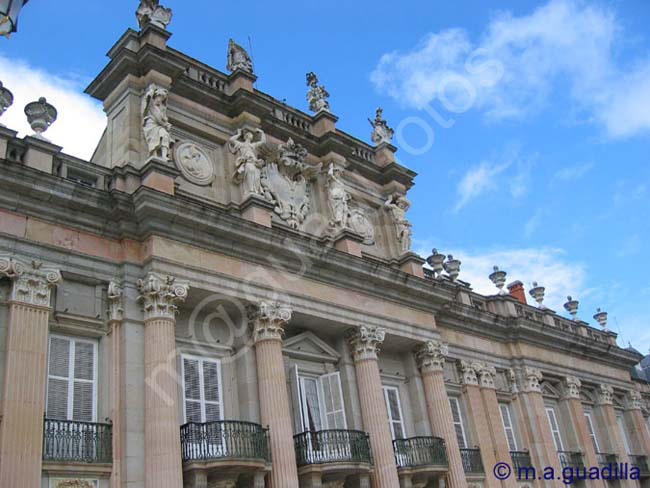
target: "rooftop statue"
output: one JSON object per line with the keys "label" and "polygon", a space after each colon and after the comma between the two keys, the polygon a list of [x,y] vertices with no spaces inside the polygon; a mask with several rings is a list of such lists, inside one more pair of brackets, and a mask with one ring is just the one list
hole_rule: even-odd
{"label": "rooftop statue", "polygon": [[405,214],[410,207],[410,203],[406,198],[406,197],[398,193],[395,193],[388,198],[384,204],[385,207],[391,212],[394,222],[398,241],[402,252],[404,253],[409,252],[411,244],[411,223],[406,219]]}
{"label": "rooftop statue", "polygon": [[167,109],[168,91],[152,83],[148,88],[142,101],[143,132],[147,143],[150,157],[157,157],[165,161],[170,161],[170,148],[173,141],[170,132],[172,128],[167,116]]}
{"label": "rooftop statue", "polygon": [[144,28],[147,24],[151,24],[163,29],[166,29],[167,25],[171,22],[172,16],[172,11],[170,8],[166,8],[160,5],[158,0],[141,0],[140,4],[136,12],[136,15],[140,28]]}
{"label": "rooftop statue", "polygon": [[376,116],[374,121],[368,119],[370,123],[373,128],[371,135],[371,140],[377,145],[382,143],[386,143],[390,144],[395,131],[387,125],[387,121],[382,118],[383,109],[379,107],[376,111]]}
{"label": "rooftop statue", "polygon": [[266,143],[266,136],[260,128],[254,131],[260,135],[259,141],[254,141],[255,133],[250,130],[242,130],[241,127],[229,141],[229,148],[231,152],[237,156],[236,163],[237,170],[233,178],[235,182],[241,184],[245,195],[251,194],[262,195],[264,194],[261,181],[261,169],[265,166],[265,161],[258,156],[259,147]]}
{"label": "rooftop statue", "polygon": [[320,112],[321,110],[330,111],[330,106],[328,101],[329,95],[324,86],[318,84],[318,79],[315,73],[311,72],[306,75],[307,79],[307,85],[310,87],[307,93],[307,99],[309,103],[309,108],[314,112]]}
{"label": "rooftop statue", "polygon": [[227,59],[227,69],[232,72],[236,71],[238,69],[245,71],[252,74],[253,70],[252,60],[246,50],[231,39],[229,41]]}

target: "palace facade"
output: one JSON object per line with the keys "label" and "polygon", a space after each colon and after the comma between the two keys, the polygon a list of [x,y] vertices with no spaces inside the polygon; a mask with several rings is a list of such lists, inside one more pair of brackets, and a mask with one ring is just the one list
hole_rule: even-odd
{"label": "palace facade", "polygon": [[[226,74],[170,47],[170,10],[146,0],[138,8],[139,31],[128,29],[108,51],[109,62],[86,91],[104,104],[107,126],[90,162],[67,155],[45,135],[57,116],[55,107],[42,98],[24,109],[35,133],[20,139],[12,129],[0,125],[0,363],[1,367],[0,480],[1,488],[233,488],[360,487],[541,488],[566,486],[562,480],[525,480],[518,468],[608,467],[624,462],[639,473],[640,480],[576,481],[574,487],[650,487],[649,383],[629,372],[643,356],[616,344],[616,334],[591,326],[577,317],[577,301],[568,299],[569,319],[545,307],[542,285],[527,291],[518,280],[506,286],[506,272],[494,269],[495,295],[481,296],[462,280],[461,261],[434,251],[427,261],[411,251],[407,193],[416,174],[396,162],[391,129],[377,110],[370,145],[337,129],[327,92],[314,73],[306,75],[309,115],[255,89],[254,67],[245,49],[230,41]],[[494,476],[496,463],[506,463],[513,473],[503,481]],[[1,88],[2,111],[11,109],[10,87]],[[606,327],[605,312],[594,318]]]}

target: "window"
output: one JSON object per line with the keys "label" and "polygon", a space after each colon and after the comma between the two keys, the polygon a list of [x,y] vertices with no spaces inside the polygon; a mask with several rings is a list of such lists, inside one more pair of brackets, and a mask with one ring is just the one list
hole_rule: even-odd
{"label": "window", "polygon": [[182,355],[182,368],[184,399],[184,414],[185,422],[194,422],[201,423],[222,420],[223,416],[221,384],[221,376],[220,361],[206,358]]}
{"label": "window", "polygon": [[395,387],[384,386],[383,389],[392,437],[394,439],[401,439],[405,437],[405,433],[403,423],[403,419],[399,394],[399,390]]}
{"label": "window", "polygon": [[517,451],[517,446],[512,419],[510,408],[510,405],[505,403],[500,403],[499,405],[501,416],[502,423],[510,451]]}
{"label": "window", "polygon": [[47,418],[59,420],[70,420],[92,422],[96,422],[96,409],[97,345],[95,341],[52,335],[49,342],[48,375],[46,413]]}
{"label": "window", "polygon": [[630,455],[631,453],[628,437],[626,432],[624,420],[622,416],[621,415],[617,415],[617,421],[621,437],[627,454]]}
{"label": "window", "polygon": [[467,440],[464,428],[462,416],[460,407],[458,399],[453,397],[449,398],[452,414],[453,421],[456,432],[457,437],[459,446],[462,449],[467,448]]}
{"label": "window", "polygon": [[596,453],[600,453],[600,450],[598,442],[592,420],[591,414],[587,412],[584,413],[587,426],[588,432],[590,436]]}
{"label": "window", "polygon": [[555,447],[557,451],[563,451],[564,449],[561,436],[560,434],[559,425],[555,411],[553,407],[547,407],[546,410],[548,420],[553,437]]}
{"label": "window", "polygon": [[317,377],[313,377],[296,375],[298,379],[301,423],[303,431],[318,431],[326,429],[346,429],[346,422],[343,398],[339,373],[335,372]]}

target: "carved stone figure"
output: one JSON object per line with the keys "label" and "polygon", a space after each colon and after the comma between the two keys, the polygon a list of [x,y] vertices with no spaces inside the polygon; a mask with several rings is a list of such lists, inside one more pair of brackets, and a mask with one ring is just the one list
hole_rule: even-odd
{"label": "carved stone figure", "polygon": [[167,112],[168,91],[152,83],[145,93],[142,103],[143,131],[147,144],[150,157],[157,157],[165,161],[170,161],[170,149],[173,142],[170,132],[171,130],[171,125],[168,119]]}
{"label": "carved stone figure", "polygon": [[[14,98],[12,92],[3,86],[2,82],[0,80],[0,115],[1,117],[4,113],[13,103]],[[1,123],[0,126],[4,126]]]}
{"label": "carved stone figure", "polygon": [[348,220],[349,227],[357,234],[363,237],[363,243],[367,245],[373,245],[375,242],[375,232],[374,227],[363,210],[359,208],[354,208],[350,210],[350,214]]}
{"label": "carved stone figure", "polygon": [[328,101],[329,95],[324,86],[318,84],[318,79],[314,72],[307,73],[307,85],[310,87],[307,94],[307,99],[309,103],[309,108],[314,112],[320,112],[321,110],[330,111],[330,106]]}
{"label": "carved stone figure", "polygon": [[379,107],[376,111],[375,121],[368,119],[370,123],[373,128],[371,135],[371,140],[377,145],[382,143],[386,143],[390,144],[394,134],[394,130],[388,126],[387,121],[382,118],[383,109]]}
{"label": "carved stone figure", "polygon": [[158,0],[141,0],[140,4],[136,12],[136,15],[140,28],[144,27],[148,24],[154,25],[160,28],[165,29],[172,19],[172,11],[170,8],[166,8],[160,5]]}
{"label": "carved stone figure", "polygon": [[411,245],[411,223],[406,219],[405,215],[410,207],[410,202],[401,194],[395,193],[387,199],[384,205],[390,211],[392,215],[396,231],[397,239],[400,245],[400,248],[403,253],[409,252]]}
{"label": "carved stone figure", "polygon": [[41,97],[38,101],[29,103],[25,107],[24,112],[33,131],[34,129],[34,137],[45,139],[42,135],[56,120],[58,115],[56,108],[52,105],[48,103],[45,97]]}
{"label": "carved stone figure", "polygon": [[245,49],[230,39],[229,42],[227,58],[227,69],[232,72],[238,69],[245,71],[252,74],[253,72],[253,67],[251,58]]}
{"label": "carved stone figure", "polygon": [[266,143],[266,136],[261,129],[256,129],[256,133],[260,136],[258,141],[254,141],[255,135],[250,129],[243,131],[240,127],[235,135],[230,138],[229,143],[229,148],[232,153],[236,155],[236,165],[237,169],[234,178],[235,182],[241,184],[245,195],[253,194],[260,195],[264,195],[261,180],[261,169],[265,166],[265,161],[258,156],[260,146]]}
{"label": "carved stone figure", "polygon": [[203,149],[192,142],[187,141],[175,146],[174,154],[176,163],[183,176],[189,181],[198,185],[208,185],[213,181],[215,174],[214,167],[207,154]]}

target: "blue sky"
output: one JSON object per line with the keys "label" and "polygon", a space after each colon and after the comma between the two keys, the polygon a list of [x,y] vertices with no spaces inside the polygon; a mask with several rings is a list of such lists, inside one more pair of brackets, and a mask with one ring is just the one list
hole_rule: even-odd
{"label": "blue sky", "polygon": [[[597,306],[609,312],[611,329],[620,333],[619,344],[626,346],[629,341],[644,353],[650,348],[650,266],[649,253],[650,183],[650,3],[644,0],[593,2],[574,0],[486,2],[471,0],[451,2],[412,1],[399,5],[388,1],[326,2],[248,2],[244,10],[235,2],[165,0],[161,3],[173,9],[171,46],[224,71],[228,37],[246,46],[251,37],[258,88],[307,112],[305,73],[314,70],[330,93],[332,110],[340,118],[337,127],[369,142],[368,119],[379,104],[395,130],[399,161],[419,173],[409,197],[413,204],[409,214],[414,226],[414,248],[426,257],[432,247],[462,258],[461,276],[482,293],[494,290],[487,277],[495,263],[528,287],[533,280],[547,287],[547,304],[560,313],[567,294],[581,301],[579,317],[591,323]],[[127,27],[135,27],[136,0],[106,2],[30,2],[21,15],[20,32],[8,41],[0,40],[0,80],[16,94],[16,104],[1,119],[6,125],[26,131],[22,106],[43,94],[60,109],[60,118],[47,134],[72,154],[88,157],[104,125],[101,107],[81,92],[106,63],[105,53]]]}

